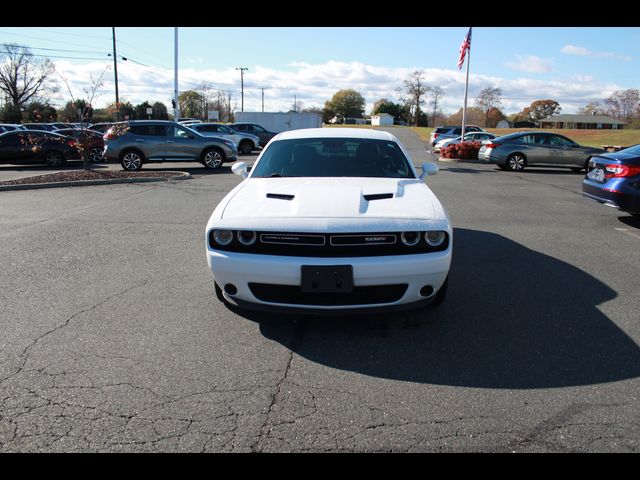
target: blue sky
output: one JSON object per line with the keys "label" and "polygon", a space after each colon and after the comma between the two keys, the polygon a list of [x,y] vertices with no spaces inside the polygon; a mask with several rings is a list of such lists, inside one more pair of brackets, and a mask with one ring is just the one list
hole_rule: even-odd
{"label": "blue sky", "polygon": [[[287,111],[296,99],[305,107],[320,106],[341,88],[353,88],[363,94],[367,102],[367,113],[375,101],[383,97],[397,101],[397,91],[407,74],[417,69],[424,69],[426,84],[442,87],[445,92],[441,109],[451,114],[462,107],[465,70],[456,67],[459,48],[468,27],[363,27],[179,27],[179,77],[181,90],[205,86],[231,93],[233,102],[240,108],[240,74],[234,67],[249,67],[245,74],[245,111],[260,110],[263,87],[266,111]],[[501,88],[503,112],[515,113],[535,100],[549,98],[559,101],[565,113],[571,113],[591,101],[602,100],[616,90],[640,87],[640,27],[474,27],[470,68],[469,104],[481,89],[488,86]],[[0,27],[0,43],[17,43],[31,47],[33,53],[50,56],[80,98],[91,73],[96,78],[108,66],[96,105],[114,101],[114,84],[111,58],[106,55],[112,51],[111,27],[69,28],[39,26],[35,27]],[[173,90],[174,32],[173,27],[116,27],[118,53],[129,60],[117,62],[121,97],[135,104],[145,100],[160,101],[170,105]]]}

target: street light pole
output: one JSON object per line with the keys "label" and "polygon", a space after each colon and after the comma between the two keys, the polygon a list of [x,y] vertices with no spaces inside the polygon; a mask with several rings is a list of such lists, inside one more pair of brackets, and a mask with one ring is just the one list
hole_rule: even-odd
{"label": "street light pole", "polygon": [[178,95],[179,97],[178,84],[178,27],[174,27],[174,90],[174,121],[178,121],[180,114],[180,109]]}
{"label": "street light pole", "polygon": [[243,77],[244,71],[249,69],[246,67],[236,67],[235,69],[240,71],[241,75],[241,111],[244,112],[244,92]]}
{"label": "street light pole", "polygon": [[114,65],[115,85],[116,107],[115,114],[115,118],[116,122],[118,121],[119,107],[118,79],[117,68],[116,40],[115,31],[115,27],[112,27],[113,49]]}

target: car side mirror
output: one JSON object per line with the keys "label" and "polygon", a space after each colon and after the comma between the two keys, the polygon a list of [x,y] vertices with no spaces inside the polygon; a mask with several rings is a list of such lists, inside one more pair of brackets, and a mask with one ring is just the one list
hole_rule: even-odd
{"label": "car side mirror", "polygon": [[420,180],[424,182],[427,177],[428,176],[432,176],[436,174],[439,170],[439,168],[436,164],[428,162],[424,162],[422,165],[422,175],[420,175]]}
{"label": "car side mirror", "polygon": [[239,175],[243,178],[247,178],[248,174],[247,164],[244,162],[237,162],[232,165],[231,169],[234,174]]}

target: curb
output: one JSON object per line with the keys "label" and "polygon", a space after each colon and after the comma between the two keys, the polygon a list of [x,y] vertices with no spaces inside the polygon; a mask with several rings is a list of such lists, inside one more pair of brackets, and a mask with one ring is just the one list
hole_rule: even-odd
{"label": "curb", "polygon": [[94,180],[82,180],[62,182],[42,183],[7,185],[0,185],[0,191],[19,190],[51,188],[71,187],[114,184],[133,183],[143,183],[164,181],[185,180],[191,178],[191,174],[187,172],[182,172],[174,171],[175,175],[171,177],[149,177],[127,178],[116,179]]}
{"label": "curb", "polygon": [[462,163],[485,164],[486,162],[480,160],[474,159],[457,159],[440,157],[436,160],[439,162],[443,162]]}

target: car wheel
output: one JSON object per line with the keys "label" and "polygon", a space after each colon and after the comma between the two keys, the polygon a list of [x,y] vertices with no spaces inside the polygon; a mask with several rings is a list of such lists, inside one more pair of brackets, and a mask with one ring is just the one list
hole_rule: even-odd
{"label": "car wheel", "polygon": [[253,145],[250,141],[246,140],[240,142],[239,147],[240,152],[244,154],[250,154],[253,149]]}
{"label": "car wheel", "polygon": [[64,156],[61,151],[52,150],[47,153],[45,159],[46,162],[49,167],[60,167],[66,163]]}
{"label": "car wheel", "polygon": [[94,147],[90,149],[89,154],[89,158],[91,162],[96,163],[97,163],[102,161],[102,149],[98,147]]}
{"label": "car wheel", "polygon": [[509,171],[523,171],[527,164],[526,158],[523,154],[519,153],[512,153],[507,159],[505,165]]}
{"label": "car wheel", "polygon": [[137,171],[141,169],[143,162],[143,157],[139,152],[130,150],[124,152],[121,156],[121,165],[124,170],[131,171]]}
{"label": "car wheel", "polygon": [[209,169],[217,169],[221,167],[225,160],[224,153],[218,149],[214,148],[204,151],[202,158],[202,162],[205,167]]}

